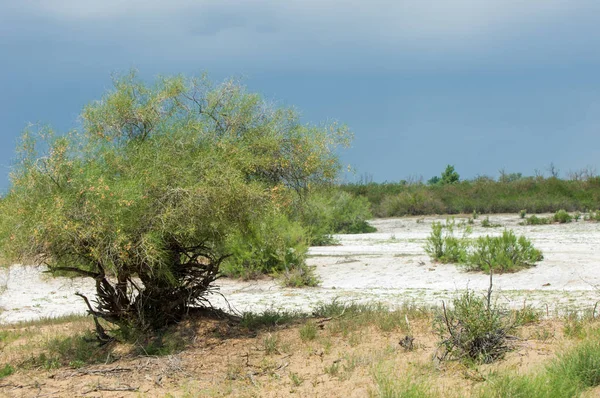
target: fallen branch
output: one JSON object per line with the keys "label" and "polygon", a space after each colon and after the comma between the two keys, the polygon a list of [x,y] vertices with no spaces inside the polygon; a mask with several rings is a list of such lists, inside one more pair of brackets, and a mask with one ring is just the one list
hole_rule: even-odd
{"label": "fallen branch", "polygon": [[128,385],[112,386],[106,386],[98,384],[91,389],[87,390],[81,393],[83,394],[87,394],[91,392],[106,391],[132,392],[135,392],[139,390],[139,387],[127,386]]}

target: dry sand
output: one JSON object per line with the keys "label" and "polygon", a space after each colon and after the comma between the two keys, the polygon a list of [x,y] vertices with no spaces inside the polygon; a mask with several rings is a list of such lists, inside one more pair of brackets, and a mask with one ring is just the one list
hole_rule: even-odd
{"label": "dry sand", "polygon": [[[337,235],[341,245],[310,248],[308,263],[316,267],[316,271],[322,280],[321,287],[296,289],[280,287],[277,281],[267,280],[246,282],[224,279],[218,281],[221,291],[235,310],[259,312],[268,309],[280,309],[310,311],[318,302],[329,302],[336,298],[343,301],[375,301],[398,305],[408,301],[423,304],[438,304],[468,287],[477,290],[486,290],[490,278],[484,274],[469,272],[451,264],[436,264],[429,259],[423,248],[433,221],[445,220],[445,217],[409,217],[396,219],[378,219],[371,222],[379,231],[371,234]],[[494,291],[499,302],[514,307],[530,304],[553,314],[555,310],[592,308],[600,297],[600,224],[582,221],[565,224],[533,226],[518,226],[518,215],[492,215],[489,221],[503,225],[496,228],[481,228],[482,217],[475,221],[472,236],[501,234],[504,228],[509,228],[531,239],[536,247],[542,250],[545,259],[536,266],[516,273],[494,276]],[[85,312],[84,304],[74,293],[79,291],[93,296],[93,285],[87,279],[48,278],[40,268],[16,265],[7,270],[0,271],[0,285],[4,290],[0,297],[0,324]],[[220,296],[214,296],[213,303],[223,308],[227,304]],[[467,218],[456,216],[457,223]]]}

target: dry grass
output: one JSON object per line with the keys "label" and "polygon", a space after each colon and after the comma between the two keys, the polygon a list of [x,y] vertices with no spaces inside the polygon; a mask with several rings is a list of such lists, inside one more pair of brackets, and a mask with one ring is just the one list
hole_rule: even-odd
{"label": "dry grass", "polygon": [[[483,365],[467,365],[456,362],[438,362],[433,359],[439,339],[432,329],[432,313],[428,311],[407,306],[392,312],[376,305],[333,310],[327,317],[290,320],[288,324],[272,326],[254,323],[251,329],[222,320],[206,319],[191,319],[170,330],[161,337],[159,345],[155,340],[141,340],[125,344],[116,343],[102,349],[100,358],[72,361],[78,350],[94,349],[96,343],[85,340],[93,326],[89,318],[71,319],[67,322],[49,322],[0,328],[3,347],[0,357],[0,365],[10,364],[14,369],[14,373],[0,379],[0,395],[11,397],[43,395],[69,397],[91,393],[105,397],[278,397],[291,396],[368,397],[424,396],[453,397],[476,396],[492,374],[530,374],[543,368],[559,352],[577,343],[586,334],[565,335],[569,323],[563,319],[547,320],[519,328],[519,346],[500,362]],[[30,360],[45,352],[47,360],[53,352],[59,361],[49,364]],[[414,338],[413,347],[404,347],[399,344],[407,335]],[[591,330],[596,327],[594,321],[586,321],[582,330]],[[144,355],[148,347],[154,347],[160,355]],[[58,342],[70,341],[66,348],[57,349]]]}

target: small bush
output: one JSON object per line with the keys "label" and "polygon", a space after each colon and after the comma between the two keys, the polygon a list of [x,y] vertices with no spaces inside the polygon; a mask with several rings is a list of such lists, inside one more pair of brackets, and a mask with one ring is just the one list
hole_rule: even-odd
{"label": "small bush", "polygon": [[483,220],[482,221],[481,226],[485,228],[492,228],[499,227],[502,225],[500,224],[490,222],[489,217],[490,216],[485,216],[487,217]]}
{"label": "small bush", "polygon": [[281,274],[282,282],[283,286],[288,287],[293,287],[295,288],[307,286],[308,287],[315,287],[319,285],[321,280],[316,274],[313,267],[304,264],[301,266],[297,266],[288,270],[286,270]]}
{"label": "small bush", "polygon": [[425,251],[429,254],[432,259],[445,263],[463,263],[467,258],[467,251],[468,241],[466,238],[471,229],[466,228],[462,238],[454,236],[455,221],[446,221],[446,225],[436,222],[432,222],[432,231],[426,242]]}
{"label": "small bush", "polygon": [[522,221],[520,225],[546,225],[551,223],[551,218],[539,217],[535,215],[533,215],[524,219],[523,223]]}
{"label": "small bush", "polygon": [[572,221],[572,216],[566,211],[562,209],[561,209],[554,214],[553,219],[555,222],[562,223],[568,223]]}
{"label": "small bush", "polygon": [[493,237],[487,236],[478,238],[473,245],[473,251],[469,256],[467,262],[470,268],[483,271],[488,272],[492,269],[496,272],[509,272],[535,265],[535,262],[543,260],[543,256],[540,250],[534,248],[530,240],[523,236],[517,237],[511,230],[505,230],[500,237]]}
{"label": "small bush", "polygon": [[280,343],[278,335],[273,335],[269,333],[263,339],[263,344],[266,355],[280,354],[279,347]]}
{"label": "small bush", "polygon": [[436,330],[441,339],[440,344],[441,352],[438,352],[438,358],[442,360],[448,359],[472,361],[479,363],[490,363],[502,358],[506,353],[512,349],[510,334],[515,329],[515,323],[506,313],[491,303],[490,298],[491,290],[488,294],[487,299],[477,296],[475,292],[468,290],[453,301],[453,308],[449,309],[444,308],[444,312],[436,318]]}
{"label": "small bush", "polygon": [[523,209],[521,211],[520,209],[519,216],[522,220],[523,219],[526,217],[527,211],[528,210]]}

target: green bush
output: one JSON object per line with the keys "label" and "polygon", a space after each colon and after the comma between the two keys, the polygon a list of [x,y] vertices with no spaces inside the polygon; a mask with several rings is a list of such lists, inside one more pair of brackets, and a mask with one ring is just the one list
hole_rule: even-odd
{"label": "green bush", "polygon": [[519,224],[524,225],[546,225],[551,223],[553,221],[549,218],[543,217],[539,217],[535,215],[531,216],[523,219],[525,220]]}
{"label": "green bush", "polygon": [[497,223],[493,223],[489,220],[489,216],[485,216],[487,217],[483,220],[482,221],[481,226],[485,228],[494,228],[499,227],[502,225]]}
{"label": "green bush", "polygon": [[477,238],[473,243],[472,250],[466,262],[470,268],[487,272],[491,269],[495,272],[509,272],[532,266],[538,261],[543,259],[542,252],[534,248],[531,242],[524,236],[517,237],[511,230],[504,230],[501,236],[495,237],[486,236]]}
{"label": "green bush", "polygon": [[569,213],[562,209],[560,209],[554,214],[553,219],[555,222],[562,223],[568,223],[572,221],[572,217]]}
{"label": "green bush", "polygon": [[333,183],[341,169],[336,149],[347,144],[351,136],[344,125],[311,126],[304,123],[293,109],[272,107],[257,94],[250,93],[234,80],[215,85],[204,79],[162,78],[152,85],[146,84],[132,74],[115,80],[115,87],[101,99],[86,106],[82,115],[82,127],[67,134],[56,134],[48,128],[25,131],[19,146],[9,192],[0,203],[0,258],[16,262],[26,257],[47,265],[52,272],[65,272],[93,279],[96,284],[96,300],[85,302],[91,314],[118,325],[144,330],[155,330],[180,320],[192,306],[205,306],[223,261],[236,251],[233,257],[255,269],[289,269],[303,261],[306,242],[304,228],[284,218],[294,214],[313,188]]}
{"label": "green bush", "polygon": [[495,306],[490,300],[491,291],[487,298],[479,297],[475,292],[468,290],[453,300],[453,307],[449,309],[444,308],[443,312],[436,317],[435,323],[437,332],[440,337],[440,350],[437,355],[441,360],[448,359],[471,361],[479,363],[490,363],[501,358],[512,348],[509,335],[515,328],[515,324],[507,312]]}
{"label": "green bush", "polygon": [[1,379],[10,375],[14,373],[15,370],[14,367],[9,364],[5,364],[5,366],[0,368],[0,379]]}
{"label": "green bush", "polygon": [[454,230],[456,225],[454,220],[447,220],[445,225],[439,222],[432,222],[432,231],[426,242],[425,250],[433,260],[445,263],[464,263],[467,259],[467,250],[469,242],[467,236],[471,230],[467,227],[461,238],[454,236]]}
{"label": "green bush", "polygon": [[280,214],[272,214],[261,221],[248,225],[249,231],[236,231],[230,234],[225,244],[225,251],[231,254],[222,264],[221,270],[224,275],[249,279],[255,278],[263,274],[275,274],[301,267],[304,263],[308,247],[308,238],[304,228],[299,222],[291,221],[287,216]]}

